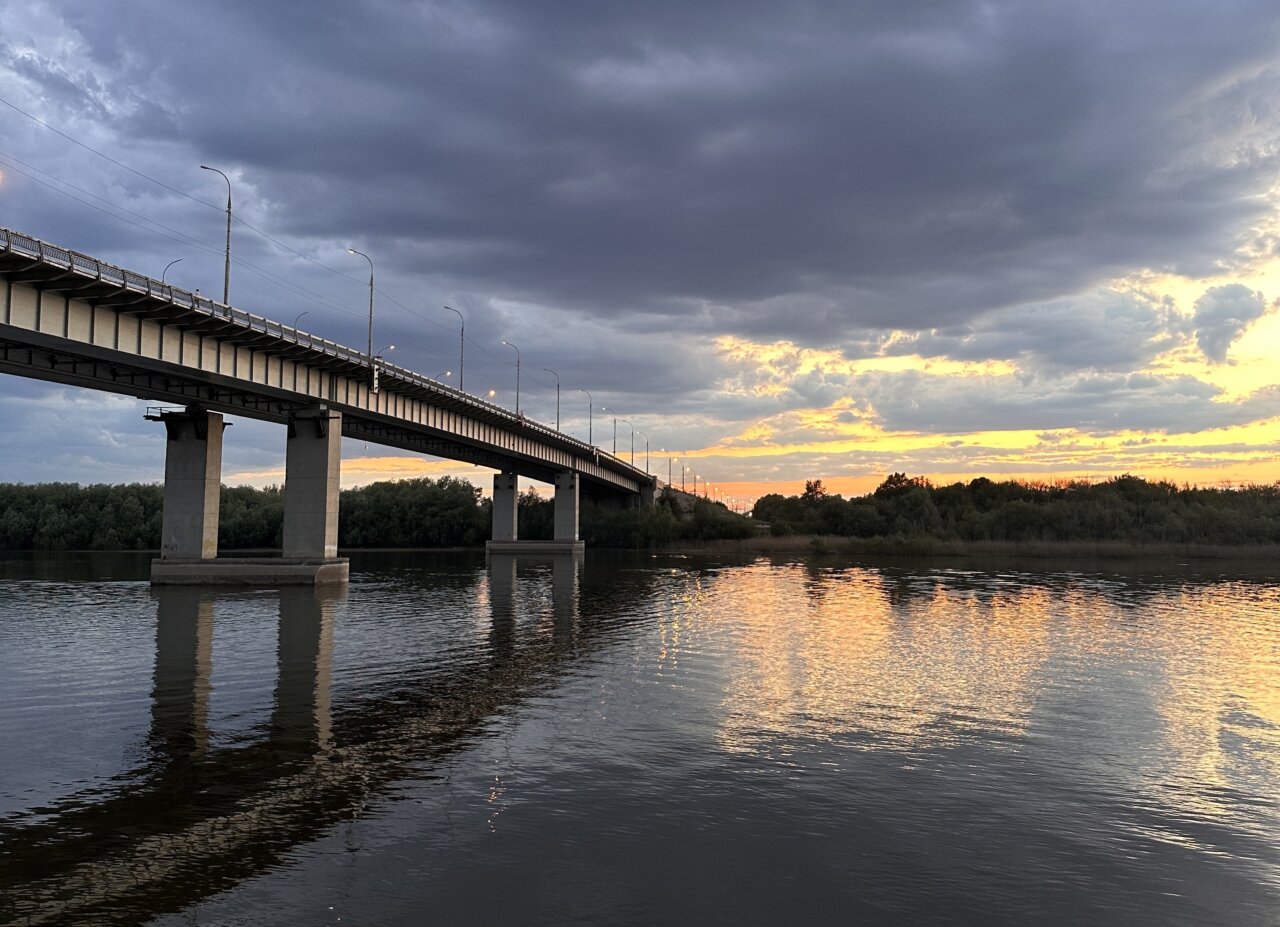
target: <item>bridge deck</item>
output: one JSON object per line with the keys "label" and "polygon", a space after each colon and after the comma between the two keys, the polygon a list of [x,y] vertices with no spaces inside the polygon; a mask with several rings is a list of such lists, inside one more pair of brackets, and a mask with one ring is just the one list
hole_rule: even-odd
{"label": "bridge deck", "polygon": [[[0,229],[0,278],[5,282],[0,309],[0,371],[19,375],[280,422],[288,422],[297,413],[320,402],[343,413],[343,435],[551,481],[557,472],[571,469],[595,486],[635,494],[655,480],[642,470],[573,437],[430,378],[321,337],[10,230]],[[380,389],[375,393],[369,385],[376,364]]]}

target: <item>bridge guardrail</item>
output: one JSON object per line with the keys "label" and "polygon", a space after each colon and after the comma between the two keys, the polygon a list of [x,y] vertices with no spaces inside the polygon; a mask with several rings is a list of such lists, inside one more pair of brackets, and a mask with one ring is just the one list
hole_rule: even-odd
{"label": "bridge guardrail", "polygon": [[641,474],[640,469],[601,449],[473,395],[400,366],[379,361],[368,354],[274,321],[98,260],[88,255],[72,251],[8,229],[0,228],[0,250],[23,255],[48,264],[183,308],[227,321],[252,331],[260,332],[339,360],[372,368],[376,362],[381,377],[391,376],[410,385],[440,393],[507,421],[512,425],[568,445],[586,456],[610,458],[617,466]]}

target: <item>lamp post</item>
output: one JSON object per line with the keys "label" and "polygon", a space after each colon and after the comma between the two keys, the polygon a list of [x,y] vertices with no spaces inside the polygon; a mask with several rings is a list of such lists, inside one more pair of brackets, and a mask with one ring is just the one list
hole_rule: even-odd
{"label": "lamp post", "polygon": [[602,406],[602,411],[610,413],[613,422],[612,427],[613,431],[612,444],[612,449],[611,453],[616,457],[617,450],[616,445],[616,432],[617,416],[615,410],[611,410],[606,407]]}
{"label": "lamp post", "polygon": [[503,339],[502,344],[513,348],[516,352],[517,359],[516,382],[515,411],[518,417],[520,411],[520,370],[521,364],[519,347]]}
{"label": "lamp post", "polygon": [[161,282],[164,286],[167,272],[173,265],[182,261],[184,259],[180,258],[171,261],[167,264],[162,272]]}
{"label": "lamp post", "polygon": [[630,464],[634,467],[635,435],[635,430],[634,423],[625,418],[620,419],[629,425],[631,429],[630,460]]}
{"label": "lamp post", "polygon": [[465,319],[460,311],[448,306],[442,307],[458,315],[460,322],[460,348],[459,371],[459,382],[458,387],[461,391],[464,386],[464,366],[465,344]]}
{"label": "lamp post", "polygon": [[227,214],[225,257],[224,266],[224,286],[223,301],[224,305],[229,305],[229,282],[232,206],[231,186],[230,181],[226,174],[219,169],[205,165],[200,165],[200,168],[220,174],[226,182],[227,188],[227,195],[226,216]]}
{"label": "lamp post", "polygon": [[352,248],[348,248],[349,253],[363,256],[369,264],[370,269],[369,288],[368,340],[368,353],[371,369],[373,364],[373,346],[374,294],[374,269],[372,260],[367,254]]}
{"label": "lamp post", "polygon": [[588,408],[589,412],[589,434],[588,443],[590,446],[594,446],[593,442],[592,427],[592,397],[590,392],[582,388],[578,388],[578,391],[582,392],[588,395],[589,404]]}
{"label": "lamp post", "polygon": [[300,313],[296,316],[292,326],[296,330],[301,318],[308,314],[309,314],[309,310]]}
{"label": "lamp post", "polygon": [[556,379],[556,430],[560,431],[560,382],[557,372],[548,368],[543,368],[545,372],[551,372]]}
{"label": "lamp post", "polygon": [[642,431],[636,432],[645,437],[645,471],[647,475],[649,472],[649,442],[648,435]]}

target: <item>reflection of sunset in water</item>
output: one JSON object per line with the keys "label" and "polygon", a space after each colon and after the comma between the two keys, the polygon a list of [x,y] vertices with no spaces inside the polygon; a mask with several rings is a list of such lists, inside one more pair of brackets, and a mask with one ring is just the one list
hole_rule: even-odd
{"label": "reflection of sunset in water", "polygon": [[737,604],[743,629],[724,702],[723,743],[730,750],[749,750],[773,732],[799,730],[880,748],[903,749],[947,743],[969,731],[982,730],[995,737],[1022,732],[1033,704],[1034,674],[1045,646],[1047,606],[1043,589],[1014,596],[1001,590],[981,594],[947,589],[944,583],[916,575],[900,580],[867,570],[816,570],[790,566],[780,569],[759,565],[720,577],[732,587],[715,590]]}
{"label": "reflection of sunset in water", "polygon": [[[1229,814],[1236,786],[1265,795],[1280,778],[1280,672],[1277,667],[1280,603],[1274,586],[1157,580],[1129,582],[1083,574],[921,572],[761,563],[687,579],[684,600],[661,630],[661,657],[666,667],[720,652],[719,744],[733,753],[788,753],[814,743],[910,754],[973,745],[1031,753],[1052,749],[1059,769],[1086,766],[1091,777],[1193,815]],[[1256,825],[1275,818],[1274,809],[1260,809]],[[1055,730],[1051,749],[1038,731]]]}

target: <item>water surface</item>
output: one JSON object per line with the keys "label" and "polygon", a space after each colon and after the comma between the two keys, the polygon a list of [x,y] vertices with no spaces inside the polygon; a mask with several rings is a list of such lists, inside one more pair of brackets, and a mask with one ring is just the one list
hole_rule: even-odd
{"label": "water surface", "polygon": [[1255,570],[964,567],[809,558],[741,559],[591,554],[583,560],[404,553],[355,557],[351,586],[340,590],[150,590],[144,556],[0,557],[0,923],[29,924],[818,924],[1280,924],[1280,580]]}

